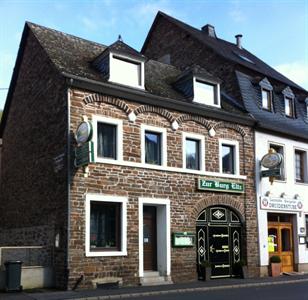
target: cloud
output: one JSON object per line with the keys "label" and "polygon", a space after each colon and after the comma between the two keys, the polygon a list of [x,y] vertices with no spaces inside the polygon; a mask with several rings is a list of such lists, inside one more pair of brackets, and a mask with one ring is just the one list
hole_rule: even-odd
{"label": "cloud", "polygon": [[162,11],[167,14],[174,16],[176,16],[179,14],[175,10],[171,8],[171,2],[167,0],[159,0],[157,1],[139,1],[137,5],[133,7],[132,6],[131,12],[133,13],[129,14],[136,19],[134,20],[142,26],[144,26],[145,21],[152,21],[157,13],[158,11]]}
{"label": "cloud", "polygon": [[97,22],[91,20],[90,18],[86,17],[82,17],[81,19],[81,23],[87,28],[85,29],[92,30],[96,30],[97,28]]}
{"label": "cloud", "polygon": [[241,8],[241,5],[239,1],[233,1],[231,4],[231,10],[229,11],[229,15],[234,22],[239,23],[246,21],[246,17],[244,13]]}
{"label": "cloud", "polygon": [[294,61],[296,62],[287,63],[278,65],[274,67],[275,69],[296,83],[301,86],[308,90],[308,62],[300,61]]}

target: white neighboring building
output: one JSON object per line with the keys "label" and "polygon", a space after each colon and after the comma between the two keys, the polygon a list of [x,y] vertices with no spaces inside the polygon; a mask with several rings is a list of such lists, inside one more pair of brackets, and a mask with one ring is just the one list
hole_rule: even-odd
{"label": "white neighboring building", "polygon": [[[308,164],[307,160],[308,152],[308,92],[281,75],[279,81],[270,77],[260,77],[260,75],[250,75],[236,71],[243,101],[246,109],[257,121],[255,137],[256,193],[257,197],[256,202],[258,216],[260,275],[268,276],[270,256],[280,256],[282,263],[282,272],[308,272],[308,223]],[[273,178],[273,184],[270,183],[268,175],[261,172],[270,170],[261,165],[261,159],[268,153],[271,148],[282,155],[280,168],[282,174]]]}
{"label": "white neighboring building", "polygon": [[[308,234],[308,193],[307,162],[308,144],[266,133],[255,132],[256,144],[256,177],[257,199],[259,234],[261,275],[267,275],[268,270],[269,258],[272,255],[279,255],[282,259],[282,271],[288,272],[293,271],[308,272],[308,244],[305,239]],[[265,170],[260,163],[263,156],[268,153],[269,147],[279,151],[283,156],[282,177],[274,180],[273,184],[271,184],[268,177],[261,177],[261,170]]]}

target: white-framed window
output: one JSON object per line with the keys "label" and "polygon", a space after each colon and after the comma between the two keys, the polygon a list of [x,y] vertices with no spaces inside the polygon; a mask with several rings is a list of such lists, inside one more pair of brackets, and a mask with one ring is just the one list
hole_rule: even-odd
{"label": "white-framed window", "polygon": [[262,88],[262,108],[269,111],[272,111],[272,91],[268,89]]}
{"label": "white-framed window", "polygon": [[95,162],[105,162],[109,163],[113,161],[123,161],[123,121],[118,119],[110,118],[101,116],[94,115],[92,118],[93,130],[94,152]]}
{"label": "white-framed window", "polygon": [[118,54],[110,53],[110,68],[109,81],[122,84],[133,87],[138,88],[144,89],[144,61],[139,61],[135,59],[129,58]]}
{"label": "white-framed window", "polygon": [[307,151],[301,149],[295,148],[294,151],[294,164],[295,178],[295,182],[300,183],[306,183],[308,182],[307,165]]}
{"label": "white-framed window", "polygon": [[239,145],[238,141],[220,139],[219,142],[219,149],[220,169],[220,173],[227,174],[239,175],[240,174],[239,161]]}
{"label": "white-framed window", "polygon": [[204,171],[205,169],[205,164],[204,160],[205,156],[205,140],[204,136],[198,134],[183,132],[182,135],[182,140],[183,162],[183,168],[185,169],[198,170]]}
{"label": "white-framed window", "polygon": [[122,196],[115,196],[96,194],[86,194],[85,211],[85,248],[86,256],[123,256],[127,255],[127,198]]}
{"label": "white-framed window", "polygon": [[199,103],[213,106],[218,107],[220,107],[220,85],[217,83],[208,82],[199,79],[195,77],[193,79],[194,98],[193,101]]}
{"label": "white-framed window", "polygon": [[147,125],[141,125],[141,156],[143,164],[147,164],[161,166],[167,166],[167,132],[165,128],[156,127]]}
{"label": "white-framed window", "polygon": [[286,116],[290,117],[294,117],[295,116],[294,111],[294,98],[288,97],[287,96],[284,98],[285,104],[285,112]]}
{"label": "white-framed window", "polygon": [[274,142],[269,142],[269,149],[272,149],[276,151],[274,152],[281,154],[283,158],[282,162],[280,166],[281,170],[281,175],[275,177],[275,180],[285,181],[286,180],[285,165],[285,145]]}

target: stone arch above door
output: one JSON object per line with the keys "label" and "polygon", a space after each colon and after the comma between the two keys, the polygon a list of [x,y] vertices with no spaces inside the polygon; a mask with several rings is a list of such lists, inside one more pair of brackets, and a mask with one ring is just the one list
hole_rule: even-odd
{"label": "stone arch above door", "polygon": [[242,225],[245,221],[244,204],[231,195],[218,195],[214,194],[216,195],[211,195],[209,196],[205,195],[204,198],[199,201],[195,206],[192,212],[192,218],[196,221],[201,211],[210,206],[216,206],[220,205],[228,207],[236,212],[240,218]]}

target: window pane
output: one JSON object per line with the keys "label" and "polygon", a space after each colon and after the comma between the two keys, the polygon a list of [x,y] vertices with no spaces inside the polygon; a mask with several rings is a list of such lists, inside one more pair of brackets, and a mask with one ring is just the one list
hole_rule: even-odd
{"label": "window pane", "polygon": [[186,147],[185,145],[186,153],[186,168],[188,169],[192,169],[199,170],[200,168],[200,162],[199,158],[200,154],[200,145],[199,140],[187,139],[186,140]]}
{"label": "window pane", "polygon": [[116,159],[116,125],[112,125],[103,123],[98,123],[97,126],[97,155],[98,157],[111,158]]}
{"label": "window pane", "polygon": [[308,215],[305,215],[306,230],[306,246],[308,249]]}
{"label": "window pane", "polygon": [[271,92],[268,90],[262,89],[262,107],[268,110],[271,110]]}
{"label": "window pane", "polygon": [[304,180],[304,152],[296,150],[295,153],[295,175],[296,181],[301,182],[305,181]]}
{"label": "window pane", "polygon": [[120,249],[120,203],[113,203],[99,202],[91,201],[90,214],[90,246],[91,250],[100,250],[98,248],[105,248],[104,251],[113,248]]}
{"label": "window pane", "polygon": [[161,165],[161,134],[159,133],[147,131],[145,133],[145,162],[150,164]]}
{"label": "window pane", "polygon": [[119,83],[120,83],[133,86],[137,86],[141,85],[141,65],[142,64],[116,57],[113,57],[112,64],[112,79]]}
{"label": "window pane", "polygon": [[285,228],[281,230],[281,243],[282,251],[291,251],[291,238],[290,229],[286,228]]}
{"label": "window pane", "polygon": [[278,240],[277,229],[275,228],[269,228],[268,231],[268,251],[271,252],[277,252],[278,250]]}
{"label": "window pane", "polygon": [[222,169],[223,173],[234,174],[235,172],[234,152],[234,146],[230,145],[224,145],[223,143],[222,148]]}
{"label": "window pane", "polygon": [[[278,145],[274,144],[270,144],[269,148],[273,149],[278,153],[279,153],[284,157],[284,150],[283,146]],[[274,177],[278,180],[283,180],[285,179],[284,168],[284,158],[283,160],[280,166],[282,171],[280,176]]]}
{"label": "window pane", "polygon": [[217,100],[215,96],[215,86],[213,85],[207,84],[203,82],[196,80],[194,87],[194,101],[205,104],[211,105],[216,104],[217,106]]}
{"label": "window pane", "polygon": [[291,116],[291,99],[287,98],[285,98],[285,114],[289,116]]}

